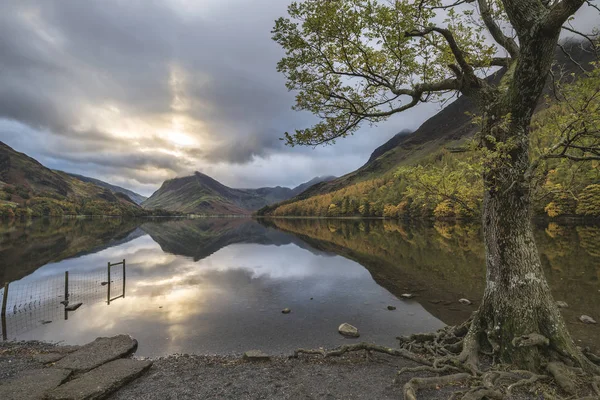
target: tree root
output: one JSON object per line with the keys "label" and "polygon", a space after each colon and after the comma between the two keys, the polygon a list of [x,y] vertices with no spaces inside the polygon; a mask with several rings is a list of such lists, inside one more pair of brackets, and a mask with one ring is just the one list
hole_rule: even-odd
{"label": "tree root", "polygon": [[426,359],[416,354],[404,349],[397,349],[363,342],[358,344],[344,345],[331,351],[327,351],[323,349],[298,349],[294,351],[292,358],[298,358],[299,354],[316,354],[321,355],[326,358],[336,356],[340,356],[348,352],[360,351],[361,350],[371,351],[388,354],[394,356],[399,356],[424,365],[430,366],[433,364]]}
{"label": "tree root", "polygon": [[574,381],[572,377],[573,372],[568,369],[563,363],[557,362],[550,362],[547,367],[548,371],[554,378],[557,384],[567,393],[571,395],[576,394],[576,387]]}
{"label": "tree root", "polygon": [[546,337],[542,335],[535,333],[530,334],[519,337],[513,339],[512,344],[515,347],[542,346],[547,346],[550,344],[550,340]]}
{"label": "tree root", "polygon": [[[566,393],[571,400],[586,393],[582,383],[589,389],[590,384],[596,399],[600,399],[600,376],[595,377],[588,366],[600,362],[600,357],[593,355],[587,348],[583,352],[585,357],[560,353],[560,349],[555,349],[548,338],[540,334],[534,333],[515,338],[511,343],[516,347],[539,347],[547,357],[540,367],[547,372],[510,369],[510,365],[495,363],[497,350],[493,333],[470,320],[458,326],[443,328],[434,333],[418,334],[398,338],[400,344],[399,348],[394,348],[365,343],[345,345],[333,350],[317,349],[297,349],[290,358],[298,358],[300,354],[319,355],[325,358],[339,356],[350,352],[361,351],[381,353],[404,358],[421,365],[410,367],[404,367],[397,372],[394,382],[398,382],[400,375],[407,373],[421,373],[437,375],[430,377],[413,377],[403,386],[404,400],[417,400],[418,390],[435,388],[460,382],[469,383],[468,388],[452,392],[451,399],[469,400],[513,398],[515,391],[544,393],[544,398],[562,400],[557,391]],[[480,355],[492,355],[482,359],[485,369],[480,362]],[[556,388],[550,381],[551,379],[560,389]]]}
{"label": "tree root", "polygon": [[404,400],[417,400],[416,394],[418,390],[430,388],[434,388],[466,380],[472,376],[464,372],[459,374],[447,375],[438,377],[424,378],[412,378],[404,387]]}

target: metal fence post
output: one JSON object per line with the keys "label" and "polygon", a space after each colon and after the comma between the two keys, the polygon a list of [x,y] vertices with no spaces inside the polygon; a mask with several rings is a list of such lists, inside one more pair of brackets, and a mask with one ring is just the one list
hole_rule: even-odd
{"label": "metal fence post", "polygon": [[0,317],[2,328],[2,333],[3,341],[7,341],[7,334],[6,313],[7,303],[8,297],[9,283],[7,282],[4,286],[4,290],[1,310]]}
{"label": "metal fence post", "polygon": [[110,305],[110,298],[111,280],[111,265],[109,261],[107,264],[108,265],[107,269],[108,271],[107,276],[108,274],[107,295],[107,304]]}
{"label": "metal fence post", "polygon": [[123,273],[122,271],[123,278],[123,282],[122,295],[124,299],[125,297],[126,279],[126,263],[124,258],[123,261]]}

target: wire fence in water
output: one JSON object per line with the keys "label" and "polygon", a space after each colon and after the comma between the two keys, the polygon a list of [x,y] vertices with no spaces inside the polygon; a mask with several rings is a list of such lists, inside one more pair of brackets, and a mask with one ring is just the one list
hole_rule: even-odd
{"label": "wire fence in water", "polygon": [[105,302],[107,304],[125,296],[126,282],[126,265],[124,260],[117,263],[108,263],[107,269],[88,272],[69,272],[31,281],[19,281],[5,284],[0,290],[0,322],[3,340],[13,339],[39,326],[61,319],[68,319],[70,313],[76,311],[80,305]]}

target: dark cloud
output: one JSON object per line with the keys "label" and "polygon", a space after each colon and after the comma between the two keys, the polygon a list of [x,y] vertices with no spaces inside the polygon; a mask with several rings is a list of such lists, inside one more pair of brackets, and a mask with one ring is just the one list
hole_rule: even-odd
{"label": "dark cloud", "polygon": [[274,68],[283,51],[269,38],[274,19],[286,13],[287,1],[251,0],[159,0],[137,1],[108,0],[91,2],[54,0],[23,0],[0,2],[0,140],[40,160],[50,167],[88,175],[150,194],[164,179],[201,170],[232,186],[297,185],[317,175],[333,174],[340,175],[359,167],[367,160],[371,151],[403,128],[416,129],[438,106],[427,105],[395,118],[378,128],[365,128],[356,136],[342,141],[334,148],[287,148],[279,139],[283,132],[311,125],[316,120],[310,114],[290,111],[294,96],[285,89],[284,79]]}

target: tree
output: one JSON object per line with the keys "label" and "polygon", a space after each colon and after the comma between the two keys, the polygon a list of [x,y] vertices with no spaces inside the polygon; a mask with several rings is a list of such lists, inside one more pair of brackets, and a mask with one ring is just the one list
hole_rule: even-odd
{"label": "tree", "polygon": [[[478,105],[481,125],[481,147],[485,155],[483,177],[483,229],[486,248],[487,284],[481,305],[472,320],[456,360],[478,375],[479,354],[492,351],[496,359],[518,368],[539,372],[549,365],[548,371],[556,376],[561,375],[553,362],[575,365],[592,374],[600,374],[600,369],[574,345],[544,277],[530,222],[532,176],[536,166],[530,161],[529,136],[532,117],[547,82],[563,25],[585,4],[598,8],[587,0],[462,0],[447,2],[440,0],[393,0],[379,3],[375,0],[307,0],[289,5],[289,18],[277,19],[272,38],[285,49],[286,55],[278,64],[278,70],[286,76],[288,89],[297,91],[295,109],[309,111],[321,118],[313,127],[284,134],[288,145],[318,145],[328,143],[356,132],[363,123],[375,124],[424,102],[444,100],[449,93],[467,95]],[[598,158],[597,148],[577,147],[575,141],[563,140],[548,157],[568,157],[586,160]],[[492,67],[503,67],[500,80],[483,78]],[[575,149],[576,157],[568,150],[556,152],[561,149]],[[569,137],[577,136],[578,131],[572,131]]]}

